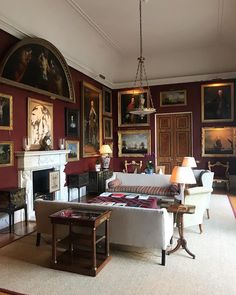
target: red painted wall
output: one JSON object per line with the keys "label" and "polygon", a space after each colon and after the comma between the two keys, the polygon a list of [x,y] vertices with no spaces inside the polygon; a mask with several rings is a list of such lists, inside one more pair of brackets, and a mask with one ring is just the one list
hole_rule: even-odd
{"label": "red painted wall", "polygon": [[[78,109],[81,110],[81,82],[86,81],[101,89],[102,85],[96,81],[74,69],[70,68],[74,84],[76,99],[76,103],[74,104],[57,100],[52,100],[46,96],[11,86],[0,83],[0,92],[13,96],[13,131],[6,131],[0,130],[0,141],[14,141],[14,151],[22,151],[22,139],[27,133],[27,103],[28,97],[32,97],[36,99],[43,100],[53,103],[54,115],[54,148],[57,149],[58,139],[65,136],[64,112],[66,107]],[[201,158],[201,128],[206,127],[217,126],[213,123],[201,123],[201,82],[195,82],[193,83],[188,83],[157,86],[152,86],[151,89],[154,105],[158,113],[181,112],[189,111],[193,113],[193,154],[196,159],[200,161],[199,168],[207,168],[207,160],[213,160],[230,161],[230,174],[236,174],[236,158]],[[113,94],[113,142],[114,152],[110,167],[115,171],[122,171],[124,164],[124,160],[129,158],[118,158],[118,138],[117,131],[124,128],[118,128],[118,115],[117,110],[118,103],[117,95],[118,91],[114,89]],[[174,90],[187,89],[187,105],[180,107],[160,107],[160,91]],[[17,171],[16,160],[14,160],[14,166],[10,167],[4,167],[0,168],[0,188],[11,186],[17,186]],[[80,161],[72,162],[68,163],[65,170],[66,173],[81,172],[94,169],[96,158],[81,158]],[[0,30],[0,62],[7,52],[18,40],[18,39],[5,32]],[[137,129],[151,129],[152,133],[152,152],[155,152],[154,115],[151,114],[150,127],[140,128]],[[228,123],[217,123],[218,127],[227,126],[236,126],[235,121]],[[222,82],[222,80],[218,81],[208,81],[211,82]],[[135,158],[139,161],[144,158]],[[73,140],[78,138],[69,138]],[[231,81],[235,82],[235,80],[226,80]]]}
{"label": "red painted wall", "polygon": [[[53,104],[53,117],[54,149],[58,149],[58,142],[59,138],[65,137],[65,108],[73,108],[81,110],[81,82],[84,81],[91,83],[97,88],[102,89],[102,85],[89,77],[71,68],[70,68],[74,85],[76,100],[75,104],[66,102],[59,100],[53,100],[46,96],[37,93],[0,83],[0,93],[8,94],[13,96],[13,131],[8,131],[0,130],[0,141],[14,141],[14,151],[23,151],[22,144],[23,139],[27,134],[27,102],[29,97],[49,102]],[[17,186],[17,165],[16,158],[14,158],[14,166],[0,168],[0,188],[12,186]],[[79,159],[81,161],[69,162],[66,166],[65,172],[68,173],[81,172],[90,170],[94,170],[95,164],[97,158],[92,158]],[[3,59],[9,49],[19,40],[5,32],[0,30],[0,61]],[[70,137],[71,140],[75,139],[79,139]]]}

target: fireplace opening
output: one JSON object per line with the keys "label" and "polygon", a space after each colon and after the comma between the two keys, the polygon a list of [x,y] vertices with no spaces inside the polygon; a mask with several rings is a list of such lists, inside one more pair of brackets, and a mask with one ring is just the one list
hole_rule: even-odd
{"label": "fireplace opening", "polygon": [[54,171],[54,168],[50,168],[52,169],[37,170],[39,171],[33,171],[33,201],[37,200],[35,199],[41,198],[45,200],[53,200],[54,198],[54,193],[50,193],[49,189],[50,185],[49,180],[49,173],[52,171]]}

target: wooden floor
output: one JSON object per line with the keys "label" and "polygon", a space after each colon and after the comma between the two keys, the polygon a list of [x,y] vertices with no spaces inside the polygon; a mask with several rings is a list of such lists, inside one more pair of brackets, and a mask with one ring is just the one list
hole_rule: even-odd
{"label": "wooden floor", "polygon": [[[14,229],[14,233],[9,234],[9,229],[7,228],[2,229],[4,230],[0,230],[0,248],[24,236],[31,233],[36,230],[35,229],[36,225],[35,222],[28,222],[28,226],[26,226],[24,222],[20,222],[20,223],[15,224]],[[214,189],[213,193],[218,194],[227,194],[227,192],[223,189]],[[80,202],[84,202],[86,203],[90,198],[91,200],[92,196],[88,196],[86,197],[82,197],[80,201]],[[236,191],[233,191],[229,193],[229,195],[234,196],[236,196]],[[75,201],[77,200],[72,200]]]}

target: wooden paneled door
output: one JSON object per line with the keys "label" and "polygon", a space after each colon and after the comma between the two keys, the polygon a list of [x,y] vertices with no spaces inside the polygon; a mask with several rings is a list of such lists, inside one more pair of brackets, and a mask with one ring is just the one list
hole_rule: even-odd
{"label": "wooden paneled door", "polygon": [[156,114],[155,127],[155,141],[156,161],[156,165],[165,165],[165,174],[171,174],[173,167],[177,165],[181,165],[184,156],[192,156],[192,113],[188,112],[184,113],[174,113]]}

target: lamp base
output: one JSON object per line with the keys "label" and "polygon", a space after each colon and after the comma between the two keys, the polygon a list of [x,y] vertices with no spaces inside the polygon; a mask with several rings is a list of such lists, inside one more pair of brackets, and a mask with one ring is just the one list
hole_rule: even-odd
{"label": "lamp base", "polygon": [[109,169],[110,161],[110,157],[108,156],[102,156],[102,166],[103,170],[105,170]]}

